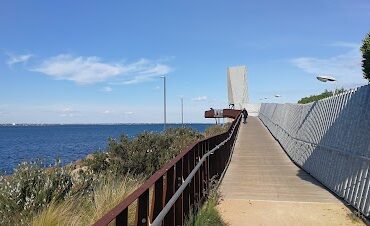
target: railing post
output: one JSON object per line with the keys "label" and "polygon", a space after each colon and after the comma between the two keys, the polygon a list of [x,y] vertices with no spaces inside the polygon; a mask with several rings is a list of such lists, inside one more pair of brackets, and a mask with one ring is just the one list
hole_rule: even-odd
{"label": "railing post", "polygon": [[[190,207],[189,190],[190,186],[188,185],[184,191],[183,194],[183,213],[184,211],[183,217],[184,222],[187,216],[188,216]],[[190,172],[189,167],[189,153],[188,153],[184,156],[183,161],[183,178],[187,178]]]}
{"label": "railing post", "polygon": [[163,185],[163,176],[162,176],[155,182],[153,194],[152,199],[152,203],[151,208],[152,206],[151,215],[151,223],[155,219],[163,208],[164,204]]}
{"label": "railing post", "polygon": [[[166,192],[165,203],[166,203],[170,200],[174,193],[174,182],[175,182],[174,178],[175,174],[174,171],[174,167],[172,167],[167,171],[166,176]],[[174,212],[174,207],[172,207],[164,219],[164,225],[167,226],[171,226],[175,225]]]}
{"label": "railing post", "polygon": [[[209,187],[208,167],[208,163],[209,157],[207,157],[204,164],[204,179],[205,189],[208,193]],[[205,142],[205,152],[203,153],[207,153],[209,150],[208,148],[209,142],[207,142],[209,141]]]}
{"label": "railing post", "polygon": [[124,209],[116,218],[116,223],[115,221],[116,226],[127,226],[128,224],[128,208]]}
{"label": "railing post", "polygon": [[149,224],[148,220],[149,200],[149,189],[147,189],[144,193],[139,196],[138,201],[137,212],[136,217],[136,221],[135,225],[138,226],[148,226]]}
{"label": "railing post", "polygon": [[[180,195],[175,204],[175,225],[178,226],[182,226],[183,224],[183,195]],[[183,181],[183,159],[180,159],[176,164],[175,166],[176,170],[176,176],[175,187],[175,191],[177,191],[179,187],[180,187]]]}
{"label": "railing post", "polygon": [[[200,195],[200,171],[198,170],[195,174],[195,186],[194,190],[195,196],[194,202],[196,206],[197,209],[198,207]],[[195,150],[195,165],[197,165],[199,161],[199,148],[200,144],[199,142]]]}
{"label": "railing post", "polygon": [[[204,164],[202,164],[199,169],[199,205],[202,205],[203,199],[203,181],[204,173],[203,168],[204,170]],[[204,142],[202,142],[199,149],[199,158],[200,160],[203,156],[204,146]]]}
{"label": "railing post", "polygon": [[[195,208],[195,201],[194,203],[195,197],[195,177],[193,177],[190,184],[189,189],[189,196],[190,208],[191,208],[193,212]],[[189,152],[189,172],[190,172],[194,169],[195,163],[195,148]]]}
{"label": "railing post", "polygon": [[[209,157],[209,179],[213,178],[214,174],[214,166],[215,154],[211,154]],[[213,145],[213,139],[212,139],[208,141],[210,146],[212,147]]]}

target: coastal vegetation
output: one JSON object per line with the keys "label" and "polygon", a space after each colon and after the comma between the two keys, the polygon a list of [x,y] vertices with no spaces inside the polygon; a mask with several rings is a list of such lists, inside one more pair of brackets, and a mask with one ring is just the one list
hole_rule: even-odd
{"label": "coastal vegetation", "polygon": [[[298,102],[300,104],[305,104],[313,102],[326,98],[333,96],[333,91],[331,91],[325,90],[325,91],[317,95],[313,95],[306,97],[301,98]],[[334,90],[335,94],[339,94],[344,92],[347,91],[343,88],[339,89]]]}
{"label": "coastal vegetation", "polygon": [[123,135],[118,139],[110,139],[104,152],[96,152],[75,163],[64,166],[60,166],[60,161],[56,161],[54,165],[46,168],[41,161],[22,163],[15,169],[13,174],[8,176],[0,176],[0,225],[88,225],[100,218],[108,210],[121,201],[164,164],[177,155],[180,151],[193,142],[202,138],[226,131],[228,127],[226,124],[210,128],[203,134],[189,128],[171,128],[159,133],[149,132],[144,132],[133,138]]}

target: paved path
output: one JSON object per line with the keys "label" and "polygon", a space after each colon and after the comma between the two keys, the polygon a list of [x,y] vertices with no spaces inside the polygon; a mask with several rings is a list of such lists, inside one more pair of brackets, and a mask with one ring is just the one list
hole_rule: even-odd
{"label": "paved path", "polygon": [[271,135],[262,123],[257,117],[249,117],[247,125],[242,124],[240,128],[233,156],[231,162],[220,187],[222,197],[222,201],[218,207],[223,218],[231,225],[343,225],[352,225],[361,224],[350,219],[350,211],[334,196],[319,184],[315,179],[292,163],[278,143]]}

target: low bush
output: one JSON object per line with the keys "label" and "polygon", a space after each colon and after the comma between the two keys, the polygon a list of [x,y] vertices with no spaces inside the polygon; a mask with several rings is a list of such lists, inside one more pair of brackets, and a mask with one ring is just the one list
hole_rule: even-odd
{"label": "low bush", "polygon": [[[32,219],[32,225],[37,226],[41,225],[45,226],[64,225],[74,225],[76,226],[91,225],[103,216],[108,211],[114,207],[139,186],[144,181],[140,178],[134,178],[129,175],[123,176],[125,177],[109,176],[100,179],[94,188],[90,195],[78,196],[68,196],[63,202],[53,202],[36,216]],[[131,207],[129,217],[131,222],[134,221],[134,209]]]}
{"label": "low bush", "polygon": [[94,153],[91,158],[88,158],[83,161],[83,165],[86,165],[96,173],[100,173],[105,172],[123,174],[129,173],[133,175],[140,175],[149,176],[167,162],[174,157],[184,148],[191,143],[204,137],[203,135],[193,129],[187,128],[171,128],[162,133],[144,132],[136,137],[130,140],[126,135],[121,136],[119,140],[110,139],[107,149],[104,153]]}
{"label": "low bush", "polygon": [[63,201],[67,195],[83,195],[91,192],[94,180],[94,175],[85,173],[78,174],[74,178],[71,174],[65,167],[61,167],[57,164],[53,167],[45,169],[40,161],[35,162],[25,163],[20,164],[14,171],[13,176],[0,176],[0,225],[17,225],[26,224],[33,215],[49,205],[50,203]]}

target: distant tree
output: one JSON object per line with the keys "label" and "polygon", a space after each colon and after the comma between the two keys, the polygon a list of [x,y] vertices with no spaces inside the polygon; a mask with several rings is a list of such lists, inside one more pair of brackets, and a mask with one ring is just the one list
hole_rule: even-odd
{"label": "distant tree", "polygon": [[363,58],[362,63],[362,69],[364,74],[364,78],[368,80],[370,83],[370,32],[369,32],[364,39],[363,42],[361,49]]}
{"label": "distant tree", "polygon": [[[312,95],[308,97],[304,97],[297,102],[300,104],[305,104],[313,102],[329,97],[333,95],[333,91],[330,91],[326,90],[320,94],[316,95]],[[337,89],[335,90],[335,94],[337,94],[342,93],[346,91],[344,88],[340,88],[342,89]]]}

